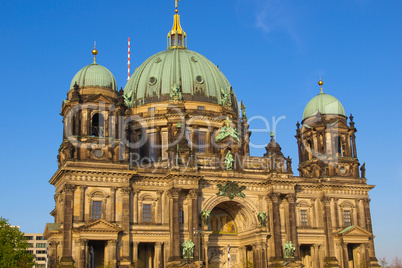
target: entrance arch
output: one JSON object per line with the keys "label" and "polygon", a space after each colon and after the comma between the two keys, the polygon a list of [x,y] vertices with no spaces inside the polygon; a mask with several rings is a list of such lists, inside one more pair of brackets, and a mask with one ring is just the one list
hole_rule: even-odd
{"label": "entrance arch", "polygon": [[250,200],[246,198],[236,197],[231,200],[225,196],[213,196],[202,205],[203,211],[211,211],[208,222],[207,233],[204,240],[206,244],[204,247],[204,251],[207,267],[223,267],[227,265],[228,257],[228,246],[230,246],[231,267],[241,267],[245,262],[253,263],[258,267],[264,267],[266,256],[267,239],[268,233],[265,227],[260,226],[257,218],[258,210]]}

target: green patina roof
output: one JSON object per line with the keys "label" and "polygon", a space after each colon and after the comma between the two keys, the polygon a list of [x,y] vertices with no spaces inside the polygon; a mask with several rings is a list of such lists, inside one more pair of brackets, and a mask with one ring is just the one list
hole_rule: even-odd
{"label": "green patina roof", "polygon": [[72,80],[70,85],[70,89],[73,89],[75,83],[77,83],[79,87],[84,87],[93,86],[109,88],[117,91],[117,85],[114,77],[112,73],[106,68],[100,65],[95,63],[88,65],[83,68],[76,74]]}
{"label": "green patina roof", "polygon": [[349,226],[338,233],[341,234],[342,234],[355,227],[356,226],[353,225]]}
{"label": "green patina roof", "polygon": [[59,231],[60,229],[60,224],[56,223],[47,223],[46,225],[48,229],[48,231]]}
{"label": "green patina roof", "polygon": [[312,99],[310,101],[307,105],[304,110],[303,116],[303,120],[309,117],[316,115],[318,111],[322,114],[329,114],[344,115],[345,117],[345,112],[343,107],[339,100],[332,96],[321,92],[321,93]]}
{"label": "green patina roof", "polygon": [[[179,48],[171,48],[167,50],[157,53],[149,58],[137,68],[124,89],[125,97],[132,102],[127,105],[134,106],[133,102],[137,100],[141,103],[146,103],[152,99],[152,102],[158,101],[162,101],[161,97],[170,94],[172,85],[177,84],[181,85],[181,89],[183,96],[187,94],[194,95],[200,95],[204,97],[203,101],[215,103],[221,103],[222,97],[221,91],[230,92],[235,98],[234,93],[227,79],[215,64],[202,55],[190,50]],[[204,93],[199,93],[200,88]],[[237,104],[237,100],[233,101]]]}

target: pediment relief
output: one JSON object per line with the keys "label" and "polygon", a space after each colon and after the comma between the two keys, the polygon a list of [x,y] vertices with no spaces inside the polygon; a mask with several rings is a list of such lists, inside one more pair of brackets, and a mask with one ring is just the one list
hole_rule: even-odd
{"label": "pediment relief", "polygon": [[73,230],[73,231],[78,232],[112,232],[116,233],[122,231],[122,229],[117,226],[102,219],[100,219],[85,225]]}

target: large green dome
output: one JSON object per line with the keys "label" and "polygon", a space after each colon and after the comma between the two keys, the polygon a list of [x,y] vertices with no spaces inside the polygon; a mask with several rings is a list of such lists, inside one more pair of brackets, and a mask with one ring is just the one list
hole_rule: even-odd
{"label": "large green dome", "polygon": [[94,63],[89,65],[88,65],[83,68],[76,74],[72,80],[70,85],[70,89],[74,89],[74,84],[77,83],[80,88],[92,86],[109,88],[117,91],[117,85],[114,77],[112,73],[106,68],[100,65]]}
{"label": "large green dome", "polygon": [[190,101],[197,101],[221,104],[225,95],[230,96],[232,108],[237,107],[237,100],[229,82],[217,66],[205,57],[198,53],[184,48],[169,48],[150,57],[141,65],[136,70],[125,87],[124,90],[126,105],[131,107],[148,103],[155,102],[167,101],[171,92],[172,86],[177,85],[181,86],[183,100]]}
{"label": "large green dome", "polygon": [[328,94],[321,92],[316,96],[312,99],[310,101],[307,105],[304,110],[303,116],[303,120],[309,117],[316,115],[318,111],[322,114],[328,114],[341,115],[345,116],[345,112],[343,107],[339,100],[336,98]]}

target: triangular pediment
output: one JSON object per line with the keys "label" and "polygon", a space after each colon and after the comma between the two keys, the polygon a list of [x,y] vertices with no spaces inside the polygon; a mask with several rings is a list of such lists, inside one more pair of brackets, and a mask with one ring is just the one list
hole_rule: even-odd
{"label": "triangular pediment", "polygon": [[94,95],[88,98],[87,101],[88,103],[88,101],[93,102],[102,102],[109,103],[111,101],[110,98],[105,97],[103,94],[96,94],[98,95]]}
{"label": "triangular pediment", "polygon": [[74,230],[81,232],[119,232],[123,230],[116,225],[101,219],[95,221],[80,227]]}
{"label": "triangular pediment", "polygon": [[358,226],[350,226],[342,230],[337,233],[338,236],[347,237],[373,237],[373,235],[371,233],[364,229]]}

